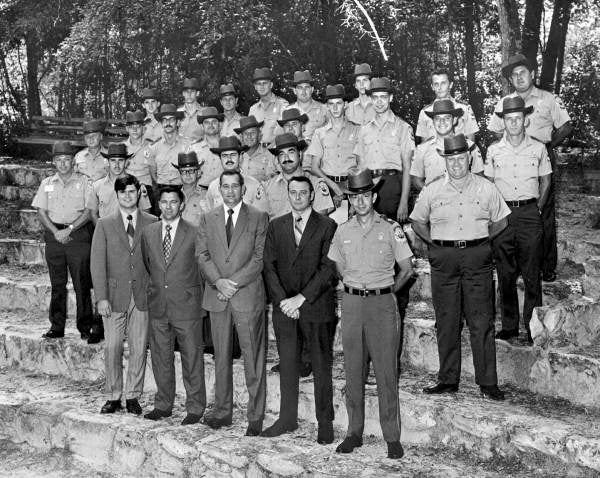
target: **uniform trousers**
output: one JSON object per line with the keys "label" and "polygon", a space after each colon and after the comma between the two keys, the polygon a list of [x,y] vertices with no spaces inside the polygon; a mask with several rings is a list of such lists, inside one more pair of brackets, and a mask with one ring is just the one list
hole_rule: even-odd
{"label": "uniform trousers", "polygon": [[522,276],[525,288],[523,311],[523,320],[529,333],[529,325],[534,307],[542,306],[542,295],[540,273],[541,261],[542,221],[535,202],[521,207],[511,207],[511,213],[508,217],[508,225],[493,241],[493,248],[498,276],[502,315],[502,326],[504,330],[519,330],[519,307],[516,282],[520,272]]}
{"label": "uniform trousers", "polygon": [[300,356],[302,352],[303,335],[309,336],[309,359],[312,366],[314,378],[314,390],[316,418],[319,423],[331,422],[334,418],[332,375],[333,353],[333,343],[337,324],[336,320],[325,322],[310,322],[303,319],[295,320],[288,317],[277,308],[273,313],[273,326],[280,352],[280,391],[281,395],[279,419],[285,423],[290,424],[296,423],[298,418],[299,370]]}
{"label": "uniform trousers", "polygon": [[45,256],[48,267],[51,286],[51,297],[49,311],[49,318],[52,330],[58,332],[64,332],[67,314],[67,289],[68,273],[71,277],[76,299],[76,325],[80,333],[102,333],[102,322],[93,312],[91,296],[92,283],[90,270],[91,224],[87,224],[71,232],[70,239],[65,245],[56,241],[52,232],[46,231],[44,235],[45,243]]}
{"label": "uniform trousers", "polygon": [[370,356],[373,364],[377,386],[380,425],[386,442],[400,441],[400,419],[398,387],[397,353],[399,345],[400,323],[395,294],[373,295],[365,297],[344,293],[342,301],[342,320],[341,324],[346,382],[346,405],[349,421],[347,435],[362,437],[364,426],[364,398],[366,359]]}
{"label": "uniform trousers", "polygon": [[402,172],[397,170],[396,174],[390,175],[385,175],[381,176],[381,180],[383,183],[377,193],[378,195],[377,200],[374,207],[377,212],[395,221],[397,218],[397,213],[402,193]]}
{"label": "uniform trousers", "polygon": [[[140,311],[136,306],[132,295],[128,308],[125,312],[112,312],[110,317],[103,317],[105,336],[105,358],[106,392],[109,396],[109,400],[120,400],[124,391],[125,399],[139,398],[143,391],[147,353],[146,349],[148,334],[148,311]],[[123,344],[126,337],[129,352],[127,376],[125,388],[123,390]]]}
{"label": "uniform trousers", "polygon": [[543,237],[543,257],[542,268],[543,272],[555,272],[557,265],[557,243],[556,220],[556,204],[555,199],[556,179],[557,169],[555,151],[547,145],[547,149],[552,168],[551,180],[547,197],[546,202],[542,211]]}
{"label": "uniform trousers", "polygon": [[233,410],[232,339],[232,324],[237,332],[244,363],[246,386],[249,395],[247,409],[247,416],[249,421],[263,421],[266,402],[266,329],[264,309],[248,312],[241,312],[234,310],[229,302],[224,311],[218,312],[210,311],[212,337],[215,351],[214,357],[215,363],[215,400],[212,417],[220,419],[231,419]]}
{"label": "uniform trousers", "polygon": [[155,408],[168,412],[172,411],[175,397],[176,386],[174,356],[174,343],[177,338],[182,366],[183,381],[186,392],[186,400],[185,405],[187,412],[199,415],[203,415],[206,405],[206,395],[204,371],[202,332],[202,322],[201,318],[189,320],[173,320],[167,316],[150,320],[150,346],[152,367],[157,389],[155,396]]}
{"label": "uniform trousers", "polygon": [[461,365],[461,334],[463,313],[469,328],[476,383],[481,386],[497,385],[493,303],[492,251],[490,243],[486,242],[476,246],[464,248],[445,247],[433,244],[429,247],[429,259],[431,267],[431,278],[432,296],[436,319],[436,329],[440,367],[438,377],[440,383],[449,384],[458,384],[460,379]]}

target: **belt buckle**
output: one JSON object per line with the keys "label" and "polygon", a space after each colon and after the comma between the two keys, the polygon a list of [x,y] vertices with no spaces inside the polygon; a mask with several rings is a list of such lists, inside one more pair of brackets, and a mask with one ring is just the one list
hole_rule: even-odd
{"label": "belt buckle", "polygon": [[369,291],[366,289],[359,289],[359,296],[366,297],[370,296],[369,295]]}
{"label": "belt buckle", "polygon": [[467,247],[466,241],[464,240],[461,240],[457,241],[457,246],[459,249],[463,249]]}

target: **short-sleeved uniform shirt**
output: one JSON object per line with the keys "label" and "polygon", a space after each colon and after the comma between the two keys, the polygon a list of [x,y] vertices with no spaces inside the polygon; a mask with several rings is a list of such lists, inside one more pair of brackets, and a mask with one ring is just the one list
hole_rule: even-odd
{"label": "short-sleeved uniform shirt", "polygon": [[82,174],[88,177],[93,181],[105,177],[108,171],[108,164],[106,159],[102,155],[100,150],[97,154],[93,155],[90,153],[89,148],[85,148],[77,153],[74,157],[74,171]]}
{"label": "short-sleeved uniform shirt", "polygon": [[162,124],[153,116],[147,116],[144,120],[144,133],[143,138],[153,143],[162,138],[163,132]]}
{"label": "short-sleeved uniform shirt", "polygon": [[266,144],[271,144],[274,140],[279,126],[277,122],[281,117],[281,113],[285,108],[289,106],[289,102],[286,100],[271,93],[271,101],[265,106],[261,100],[251,106],[249,110],[249,116],[254,115],[258,123],[264,120],[264,124],[261,129],[262,133],[262,142]]}
{"label": "short-sleeved uniform shirt", "polygon": [[207,189],[197,185],[193,190],[191,194],[187,195],[184,189],[185,203],[185,207],[181,214],[181,217],[195,226],[198,227],[200,222],[200,218],[202,214],[209,211],[210,209],[207,198]]}
{"label": "short-sleeved uniform shirt", "polygon": [[235,111],[233,116],[229,119],[225,118],[223,122],[221,122],[220,137],[230,136],[234,136],[238,137],[238,134],[233,130],[240,127],[240,120],[242,116],[239,112]]}
{"label": "short-sleeved uniform shirt", "polygon": [[157,184],[172,184],[181,185],[179,170],[172,165],[177,164],[179,152],[187,152],[188,144],[183,138],[177,136],[174,142],[170,144],[166,142],[164,137],[149,147],[150,154],[150,158],[156,164],[157,180]]}
{"label": "short-sleeved uniform shirt", "polygon": [[[265,185],[265,189],[268,202],[268,212],[270,219],[286,214],[292,210],[289,200],[288,191],[288,181],[281,172],[276,176],[272,177]],[[325,211],[334,207],[330,193],[326,183],[320,178],[319,178],[299,169],[291,176],[299,175],[303,175],[307,177],[311,180],[315,191],[315,195],[312,207],[317,212]]]}
{"label": "short-sleeved uniform shirt", "polygon": [[487,161],[485,165],[484,174],[489,177],[494,179],[495,184],[506,201],[524,200],[539,197],[539,177],[551,174],[552,169],[547,150],[543,143],[525,135],[524,140],[516,148],[507,141],[505,136],[498,142],[493,144],[488,148]]}
{"label": "short-sleeved uniform shirt", "polygon": [[148,141],[144,141],[139,145],[132,145],[129,139],[123,143],[126,145],[128,153],[134,155],[130,158],[126,169],[126,173],[135,176],[141,184],[152,186],[152,174],[156,174],[156,168],[157,170],[155,159],[150,153],[150,145]]}
{"label": "short-sleeved uniform shirt", "polygon": [[86,176],[77,172],[73,172],[70,178],[65,183],[57,173],[52,176],[46,178],[42,181],[32,202],[32,207],[48,211],[48,216],[52,222],[59,224],[69,224],[75,221],[85,209],[89,207],[88,202],[89,191],[91,190],[91,180]]}
{"label": "short-sleeved uniform shirt", "polygon": [[368,230],[362,227],[355,216],[338,227],[332,241],[327,257],[343,266],[343,283],[351,287],[365,289],[383,288],[392,286],[394,282],[394,268],[395,264],[413,256],[401,226],[397,223],[374,213],[373,221]]}
{"label": "short-sleeved uniform shirt", "polygon": [[337,127],[331,122],[316,130],[311,143],[305,154],[308,156],[313,156],[321,161],[321,169],[326,175],[337,176],[346,176],[348,169],[356,165],[356,159],[354,155],[354,149],[358,140],[360,126],[357,125],[345,119],[341,127]]}
{"label": "short-sleeved uniform shirt", "polygon": [[[116,193],[114,189],[114,185],[116,178],[112,179],[110,174],[105,177],[95,181],[89,191],[89,196],[87,201],[88,205],[88,209],[98,212],[98,217],[102,218],[119,211],[119,206]],[[149,210],[151,206],[145,186],[142,184],[140,189],[141,193],[139,203],[139,208],[145,211]]]}
{"label": "short-sleeved uniform shirt", "polygon": [[345,116],[347,120],[359,126],[362,126],[368,123],[374,119],[376,114],[374,106],[370,98],[369,99],[364,108],[359,99],[359,97],[347,104],[345,112]]}
{"label": "short-sleeved uniform shirt", "polygon": [[[455,129],[455,134],[474,135],[479,131],[479,127],[472,109],[470,105],[458,102],[453,98],[448,98],[453,102],[454,108],[462,109],[463,115],[458,120]],[[433,111],[433,102],[422,109],[419,114],[416,132],[416,136],[423,138],[435,137],[436,133],[432,118],[426,115],[426,111],[430,112]]]}
{"label": "short-sleeved uniform shirt", "polygon": [[370,169],[394,169],[399,171],[403,170],[402,157],[411,158],[415,148],[413,130],[411,126],[388,110],[380,119],[375,118],[360,129],[354,152],[359,158],[359,163]]}
{"label": "short-sleeved uniform shirt", "polygon": [[[255,178],[247,175],[243,175],[246,191],[242,199],[243,199],[244,203],[249,204],[264,212],[268,212],[268,201],[263,184]],[[219,178],[215,178],[211,183],[208,188],[207,198],[210,209],[223,204],[223,200],[220,191],[220,187]]]}
{"label": "short-sleeved uniform shirt", "polygon": [[259,145],[255,152],[251,154],[247,151],[242,154],[240,165],[240,169],[243,175],[248,175],[254,177],[260,181],[265,182],[278,173],[276,165],[276,159],[265,146]]}
{"label": "short-sleeved uniform shirt", "polygon": [[310,142],[316,129],[325,125],[328,121],[328,111],[326,105],[312,99],[307,109],[302,108],[298,102],[292,104],[284,109],[297,108],[301,114],[305,113],[308,117],[303,136],[306,141]]}
{"label": "short-sleeved uniform shirt", "polygon": [[204,139],[201,141],[191,144],[189,148],[190,150],[195,152],[199,161],[202,174],[198,181],[199,184],[207,188],[214,179],[219,177],[223,171],[220,156],[210,151],[210,146],[207,141]]}
{"label": "short-sleeved uniform shirt", "polygon": [[430,224],[432,240],[473,240],[489,237],[488,225],[492,222],[497,222],[510,214],[510,210],[495,185],[487,179],[469,172],[467,180],[460,190],[453,184],[447,174],[424,187],[419,196],[410,217],[412,221],[423,224]]}
{"label": "short-sleeved uniform shirt", "polygon": [[197,122],[197,117],[200,113],[203,106],[196,102],[194,105],[195,109],[191,113],[186,110],[185,106],[178,107],[178,111],[184,111],[184,117],[180,122],[178,133],[183,138],[189,143],[201,140],[204,136],[204,130],[202,125]]}
{"label": "short-sleeved uniform shirt", "polygon": [[[569,115],[561,100],[553,94],[547,91],[533,87],[529,95],[524,99],[526,107],[533,106],[533,112],[527,116],[529,123],[526,127],[526,133],[530,136],[546,144],[551,141],[553,128],[559,128],[570,120]],[[493,113],[490,118],[488,129],[496,133],[502,133],[504,130],[504,124],[502,119]],[[501,112],[504,97],[497,104],[495,108],[495,112]],[[519,93],[513,92],[507,97],[516,97]]]}
{"label": "short-sleeved uniform shirt", "polygon": [[[446,174],[446,165],[445,158],[438,153],[437,149],[444,149],[443,144],[443,138],[439,138],[433,137],[417,146],[411,165],[410,174],[413,176],[424,179],[426,185],[439,176]],[[467,140],[471,155],[470,170],[473,174],[483,172],[484,166],[480,150],[475,144]]]}

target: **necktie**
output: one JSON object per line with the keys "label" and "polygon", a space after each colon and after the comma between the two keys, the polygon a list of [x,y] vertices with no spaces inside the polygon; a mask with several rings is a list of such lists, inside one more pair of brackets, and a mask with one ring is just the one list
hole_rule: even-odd
{"label": "necktie", "polygon": [[172,228],[172,226],[170,225],[166,225],[166,232],[165,236],[163,240],[163,251],[165,259],[167,262],[170,255],[172,243],[171,233],[170,232]]}
{"label": "necktie", "polygon": [[228,218],[226,224],[226,235],[228,247],[230,244],[231,238],[233,230],[233,223],[232,216],[234,211],[232,209],[228,209]]}
{"label": "necktie", "polygon": [[297,216],[294,223],[294,233],[297,247],[299,245],[302,237],[303,232],[302,227],[302,218],[301,216]]}
{"label": "necktie", "polygon": [[134,232],[135,232],[132,221],[133,219],[132,215],[128,215],[127,218],[128,222],[127,229],[127,233],[130,239],[130,241],[133,240],[134,236]]}

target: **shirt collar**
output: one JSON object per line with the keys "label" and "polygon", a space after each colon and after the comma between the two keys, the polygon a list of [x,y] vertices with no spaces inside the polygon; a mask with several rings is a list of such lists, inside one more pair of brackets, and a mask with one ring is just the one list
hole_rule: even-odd
{"label": "shirt collar", "polygon": [[[128,223],[128,221],[127,216],[131,213],[128,213],[119,208],[123,222],[126,226]],[[137,208],[132,214],[131,212],[133,226],[135,228],[137,221],[138,213]]]}
{"label": "shirt collar", "polygon": [[166,225],[168,224],[172,226],[172,231],[175,231],[177,228],[180,221],[181,217],[179,214],[173,221],[168,222],[163,219],[162,220],[162,225],[163,233],[166,229]]}
{"label": "shirt collar", "polygon": [[233,209],[233,215],[237,217],[241,208],[243,201],[240,201],[237,205],[232,208],[231,208],[224,203],[223,204],[225,218],[227,218],[229,209]]}
{"label": "shirt collar", "polygon": [[308,207],[302,214],[299,214],[295,211],[292,212],[294,219],[295,220],[298,216],[302,217],[302,219],[304,226],[305,227],[312,211],[312,207]]}

